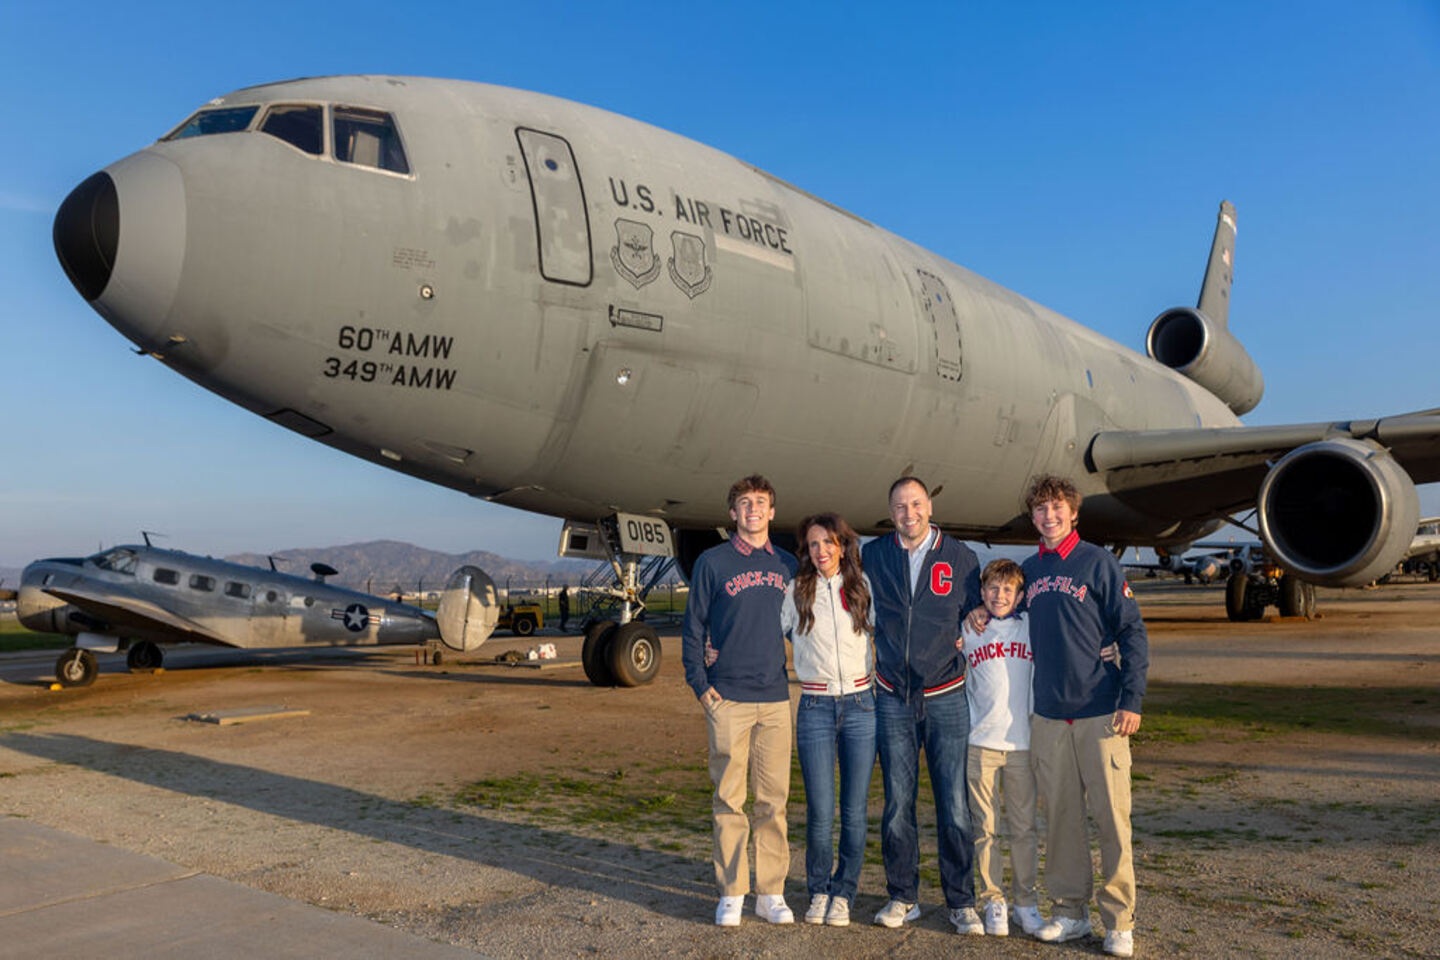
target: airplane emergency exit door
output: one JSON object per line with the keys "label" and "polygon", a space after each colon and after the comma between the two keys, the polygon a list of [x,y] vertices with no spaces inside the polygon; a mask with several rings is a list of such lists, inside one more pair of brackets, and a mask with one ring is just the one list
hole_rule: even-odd
{"label": "airplane emergency exit door", "polygon": [[542,276],[551,281],[586,287],[592,280],[591,239],[582,181],[570,145],[560,136],[527,128],[517,128],[516,135],[526,164],[536,222],[539,268]]}

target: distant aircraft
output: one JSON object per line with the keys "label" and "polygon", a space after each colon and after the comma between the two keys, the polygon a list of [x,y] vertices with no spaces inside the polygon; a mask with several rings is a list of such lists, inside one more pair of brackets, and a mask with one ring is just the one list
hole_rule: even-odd
{"label": "distant aircraft", "polygon": [[1187,586],[1196,580],[1206,586],[1219,576],[1229,574],[1228,555],[1222,551],[1217,553],[1187,554],[1183,556],[1172,554],[1159,554],[1156,563],[1124,562],[1125,568],[1145,571],[1151,576],[1162,573],[1183,578]]}
{"label": "distant aircraft", "polygon": [[76,646],[62,654],[56,664],[57,681],[68,687],[92,684],[98,669],[93,651],[127,651],[127,665],[133,669],[156,669],[163,663],[162,644],[192,642],[242,648],[422,644],[438,639],[450,648],[467,652],[480,647],[494,629],[498,608],[494,583],[477,568],[466,566],[452,574],[437,613],[324,583],[334,569],[314,563],[315,580],[144,545],[123,545],[83,558],[55,558],[36,561],[25,568],[18,593],[18,620],[29,629],[75,636]]}
{"label": "distant aircraft", "polygon": [[[1143,356],[753,166],[676,134],[559,98],[467,82],[380,76],[301,79],[243,89],[212,100],[159,140],[84,180],[63,202],[53,223],[56,252],[76,290],[138,350],[271,421],[360,458],[492,501],[603,528],[624,510],[664,532],[684,571],[729,522],[723,494],[734,478],[761,470],[778,486],[777,530],[816,510],[840,510],[865,534],[889,530],[884,491],[897,475],[916,473],[936,490],[934,521],[956,536],[992,543],[1034,542],[1021,491],[1041,472],[1073,476],[1085,495],[1082,534],[1117,548],[1149,544],[1177,554],[1253,506],[1260,535],[1294,595],[1304,582],[1358,586],[1395,567],[1420,516],[1414,483],[1440,480],[1440,411],[1323,423],[1246,427],[1237,419],[1259,403],[1264,379],[1228,326],[1236,218],[1231,204],[1221,205],[1197,306],[1166,309],[1151,323]],[[649,627],[606,623],[586,637],[586,653],[624,666],[658,648]],[[642,608],[640,566],[608,537],[628,621]]]}
{"label": "distant aircraft", "polygon": [[1440,516],[1420,519],[1416,534],[1411,543],[1405,558],[1401,561],[1400,568],[1404,573],[1425,574],[1432,583],[1440,579]]}

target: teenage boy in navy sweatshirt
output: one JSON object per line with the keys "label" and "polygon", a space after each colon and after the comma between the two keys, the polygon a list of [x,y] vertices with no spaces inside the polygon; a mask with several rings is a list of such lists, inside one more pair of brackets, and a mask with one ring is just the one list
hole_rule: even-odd
{"label": "teenage boy in navy sweatshirt", "polygon": [[[709,768],[713,785],[714,865],[720,896],[714,921],[721,926],[739,926],[749,882],[747,847],[751,821],[743,810],[747,792],[747,770],[754,772],[755,914],[772,923],[793,923],[793,915],[782,895],[789,862],[786,816],[792,744],[785,643],[781,629],[781,610],[786,586],[796,573],[797,561],[789,552],[771,546],[768,531],[775,514],[775,491],[766,478],[755,474],[734,483],[727,498],[736,529],[728,541],[702,553],[693,569],[682,635],[685,678],[704,708],[709,736]],[[706,640],[716,653],[713,665],[705,666]]]}
{"label": "teenage boy in navy sweatshirt", "polygon": [[[1081,497],[1075,485],[1066,478],[1043,476],[1028,490],[1025,502],[1041,538],[1040,550],[1022,563],[1034,669],[1034,708],[1030,746],[1039,790],[1047,809],[1046,885],[1053,902],[1052,920],[1035,935],[1041,940],[1062,941],[1088,936],[1093,876],[1086,824],[1086,800],[1098,827],[1103,881],[1096,901],[1107,933],[1103,945],[1107,955],[1133,957],[1133,931],[1136,894],[1131,848],[1130,735],[1139,730],[1148,663],[1148,639],[1139,610],[1116,557],[1104,548],[1081,540],[1075,528]],[[1110,642],[1118,643],[1120,664],[1100,652]]]}
{"label": "teenage boy in navy sweatshirt", "polygon": [[919,754],[923,745],[936,806],[941,884],[952,924],[960,934],[983,934],[984,927],[974,909],[973,854],[966,785],[966,762],[969,715],[965,688],[965,659],[957,647],[965,614],[980,603],[978,562],[972,549],[930,524],[932,509],[927,487],[915,477],[902,477],[891,486],[888,502],[896,533],[875,538],[862,551],[863,567],[871,582],[875,613],[876,697],[877,736],[885,795],[882,819],[882,852],[890,901],[875,917],[876,924],[894,928],[918,918],[919,853],[916,814]]}

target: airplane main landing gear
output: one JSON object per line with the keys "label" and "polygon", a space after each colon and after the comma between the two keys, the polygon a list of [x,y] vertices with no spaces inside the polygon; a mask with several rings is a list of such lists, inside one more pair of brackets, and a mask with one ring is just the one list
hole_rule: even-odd
{"label": "airplane main landing gear", "polygon": [[157,644],[149,641],[139,641],[129,647],[126,660],[128,669],[132,671],[153,671],[161,668],[163,664],[163,652]]}
{"label": "airplane main landing gear", "polygon": [[1303,581],[1291,574],[1284,574],[1280,581],[1278,606],[1282,617],[1303,617],[1307,619],[1313,619],[1315,611],[1315,588],[1313,584]]}
{"label": "airplane main landing gear", "polygon": [[98,664],[94,654],[88,650],[78,648],[65,651],[57,660],[55,673],[58,681],[64,687],[78,687],[87,686],[93,683],[98,673]]}

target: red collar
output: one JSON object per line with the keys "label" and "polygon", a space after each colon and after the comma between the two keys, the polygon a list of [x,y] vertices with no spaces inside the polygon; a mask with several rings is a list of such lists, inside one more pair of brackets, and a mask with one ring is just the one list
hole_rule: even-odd
{"label": "red collar", "polygon": [[1047,553],[1054,553],[1059,555],[1062,559],[1066,559],[1080,542],[1080,538],[1077,530],[1073,529],[1069,535],[1052,550],[1045,545],[1043,541],[1039,544],[1039,555],[1043,556]]}
{"label": "red collar", "polygon": [[[737,533],[730,537],[730,541],[738,552],[743,556],[750,556],[757,548],[752,546]],[[774,551],[768,538],[763,547],[765,551],[773,555]]]}

